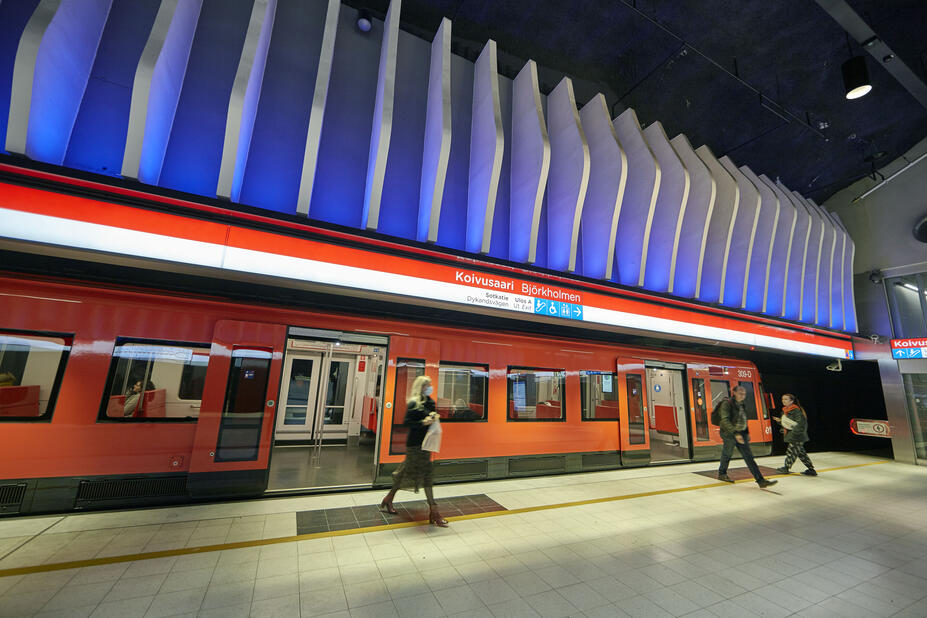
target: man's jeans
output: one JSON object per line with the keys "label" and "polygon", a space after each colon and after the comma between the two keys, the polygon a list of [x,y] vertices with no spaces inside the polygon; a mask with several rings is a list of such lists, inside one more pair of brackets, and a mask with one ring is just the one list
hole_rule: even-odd
{"label": "man's jeans", "polygon": [[744,438],[744,444],[738,443],[733,436],[729,437],[722,436],[723,440],[723,444],[718,473],[722,475],[727,473],[729,463],[734,451],[735,447],[741,454],[755,480],[758,482],[764,479],[754,459],[749,443],[749,434],[746,430],[738,433]]}

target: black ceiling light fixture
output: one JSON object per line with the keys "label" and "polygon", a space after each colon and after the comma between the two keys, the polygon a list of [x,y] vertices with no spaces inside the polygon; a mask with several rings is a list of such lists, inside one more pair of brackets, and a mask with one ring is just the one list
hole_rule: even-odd
{"label": "black ceiling light fixture", "polygon": [[914,237],[920,242],[923,243],[927,243],[927,213],[914,225],[913,232]]}
{"label": "black ceiling light fixture", "polygon": [[850,42],[848,32],[847,34],[847,43],[851,58],[843,63],[841,68],[845,89],[845,95],[847,99],[855,99],[863,97],[871,91],[872,87],[867,68],[865,57],[861,55],[857,56],[853,56],[853,52]]}
{"label": "black ceiling light fixture", "polygon": [[372,27],[372,18],[369,10],[365,9],[359,9],[356,22],[356,28],[362,33],[367,33],[371,31]]}

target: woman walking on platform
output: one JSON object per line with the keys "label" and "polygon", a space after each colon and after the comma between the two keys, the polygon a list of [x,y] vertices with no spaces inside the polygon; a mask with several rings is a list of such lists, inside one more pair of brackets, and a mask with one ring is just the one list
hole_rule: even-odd
{"label": "woman walking on platform", "polygon": [[435,409],[435,402],[431,397],[433,390],[430,379],[426,376],[419,376],[414,380],[403,424],[408,428],[405,459],[393,475],[393,486],[380,504],[380,509],[392,514],[397,514],[392,504],[396,492],[400,489],[408,489],[417,492],[419,487],[423,487],[430,510],[429,522],[440,527],[448,527],[448,522],[440,514],[433,496],[432,483],[432,469],[431,452],[421,448],[429,427],[439,418]]}
{"label": "woman walking on platform", "polygon": [[788,474],[796,459],[800,459],[807,469],[801,474],[809,476],[817,476],[812,462],[806,452],[803,444],[809,440],[808,431],[808,420],[805,412],[799,404],[795,396],[789,393],[782,395],[782,416],[772,418],[781,424],[785,442],[787,443],[787,453],[783,467],[778,468],[777,473]]}

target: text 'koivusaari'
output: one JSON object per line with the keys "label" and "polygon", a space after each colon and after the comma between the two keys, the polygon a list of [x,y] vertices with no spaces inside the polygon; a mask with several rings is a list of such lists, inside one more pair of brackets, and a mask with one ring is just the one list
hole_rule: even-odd
{"label": "text 'koivusaari'", "polygon": [[456,271],[455,280],[459,282],[483,287],[514,291],[514,282],[497,279],[478,274],[468,273],[461,271]]}

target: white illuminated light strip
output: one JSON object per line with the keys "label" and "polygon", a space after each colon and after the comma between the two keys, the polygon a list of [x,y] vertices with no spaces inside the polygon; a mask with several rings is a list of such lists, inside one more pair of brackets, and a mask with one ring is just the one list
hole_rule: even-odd
{"label": "white illuminated light strip", "polygon": [[[324,262],[122,228],[0,208],[0,236],[15,239],[217,268],[406,296],[414,296],[469,305],[533,313],[530,297],[452,283],[436,281],[410,276]],[[846,349],[644,315],[593,307],[584,304],[583,321],[643,330],[823,356],[845,357]],[[487,292],[502,298],[499,305],[473,300],[485,296]]]}

